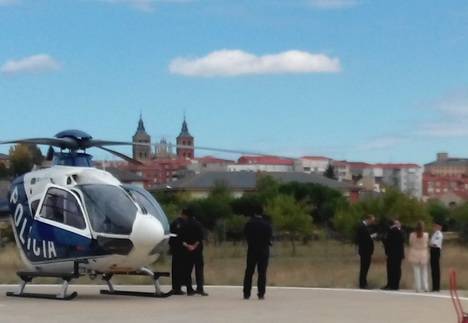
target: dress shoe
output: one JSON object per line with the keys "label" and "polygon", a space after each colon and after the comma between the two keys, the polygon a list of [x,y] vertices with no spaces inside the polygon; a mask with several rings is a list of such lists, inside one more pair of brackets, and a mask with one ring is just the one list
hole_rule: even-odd
{"label": "dress shoe", "polygon": [[208,293],[204,292],[206,291],[200,290],[202,291],[198,290],[194,293],[201,295],[202,296],[208,296]]}
{"label": "dress shoe", "polygon": [[172,290],[168,293],[170,293],[170,295],[186,295],[184,294],[186,293],[181,290]]}

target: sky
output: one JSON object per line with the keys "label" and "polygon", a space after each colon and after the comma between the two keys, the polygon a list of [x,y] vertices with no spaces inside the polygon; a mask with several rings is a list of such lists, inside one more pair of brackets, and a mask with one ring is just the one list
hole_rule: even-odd
{"label": "sky", "polygon": [[[393,0],[235,0],[0,0],[0,140],[51,136],[64,129],[81,129],[100,139],[129,141],[134,133],[141,112],[148,132],[156,142],[162,137],[173,141],[179,132],[184,115],[197,145],[253,151],[288,156],[322,155],[337,159],[373,162],[407,162],[426,163],[434,160],[436,152],[445,151],[453,156],[468,157],[468,2],[463,0]],[[112,158],[96,151],[96,159]],[[1,146],[0,152],[8,152],[8,146]],[[211,153],[198,151],[199,156]]]}

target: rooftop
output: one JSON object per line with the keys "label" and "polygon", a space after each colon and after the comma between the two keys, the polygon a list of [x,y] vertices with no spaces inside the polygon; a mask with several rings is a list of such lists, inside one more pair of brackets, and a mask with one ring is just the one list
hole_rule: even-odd
{"label": "rooftop", "polygon": [[352,188],[351,184],[340,182],[320,175],[297,172],[275,172],[267,173],[245,172],[205,172],[178,180],[170,184],[171,187],[177,189],[184,189],[205,190],[213,188],[218,183],[222,183],[232,189],[255,190],[258,176],[268,175],[277,180],[284,183],[290,182],[311,183],[322,185],[331,188],[339,190],[347,190]]}
{"label": "rooftop", "polygon": [[251,164],[272,165],[282,165],[291,166],[294,164],[294,160],[292,159],[283,158],[274,156],[241,156],[238,160],[238,164]]}

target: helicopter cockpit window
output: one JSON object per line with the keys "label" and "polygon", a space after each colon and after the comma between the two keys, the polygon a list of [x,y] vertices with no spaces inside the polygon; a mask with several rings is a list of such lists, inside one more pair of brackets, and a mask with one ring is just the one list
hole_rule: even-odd
{"label": "helicopter cockpit window", "polygon": [[142,188],[140,187],[129,185],[123,185],[124,189],[128,191],[140,207],[144,213],[150,214],[160,221],[164,229],[165,233],[169,233],[169,224],[167,218],[159,204],[151,194]]}
{"label": "helicopter cockpit window", "polygon": [[111,185],[99,184],[89,184],[76,186],[82,191],[86,208],[93,230],[100,233],[119,234],[123,234],[127,235],[131,233],[134,221],[136,217],[137,209],[134,203],[121,187]]}
{"label": "helicopter cockpit window", "polygon": [[86,224],[78,203],[75,197],[67,191],[55,188],[50,188],[47,192],[41,209],[40,216],[43,218],[74,227],[80,229],[86,228]]}

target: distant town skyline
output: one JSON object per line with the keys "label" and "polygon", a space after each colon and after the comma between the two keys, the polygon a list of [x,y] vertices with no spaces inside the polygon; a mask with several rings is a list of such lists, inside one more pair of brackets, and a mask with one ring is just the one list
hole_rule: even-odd
{"label": "distant town skyline", "polygon": [[[468,156],[465,144],[468,138],[468,66],[466,62],[468,51],[468,3],[460,1],[400,1],[382,2],[359,0],[227,1],[197,0],[98,0],[64,1],[0,0],[0,113],[1,117],[0,140],[53,135],[64,129],[79,128],[98,138],[129,141],[134,133],[141,113],[154,143],[163,137],[175,143],[185,113],[196,145],[253,151],[296,157],[307,155],[321,155],[336,159],[372,162],[412,162],[423,164],[434,160],[437,152],[444,151],[455,157]],[[234,159],[235,156],[196,151],[198,156],[215,155]],[[97,160],[111,157],[94,150]],[[9,146],[0,146],[0,153],[7,153]],[[131,153],[130,146],[120,151]]]}

